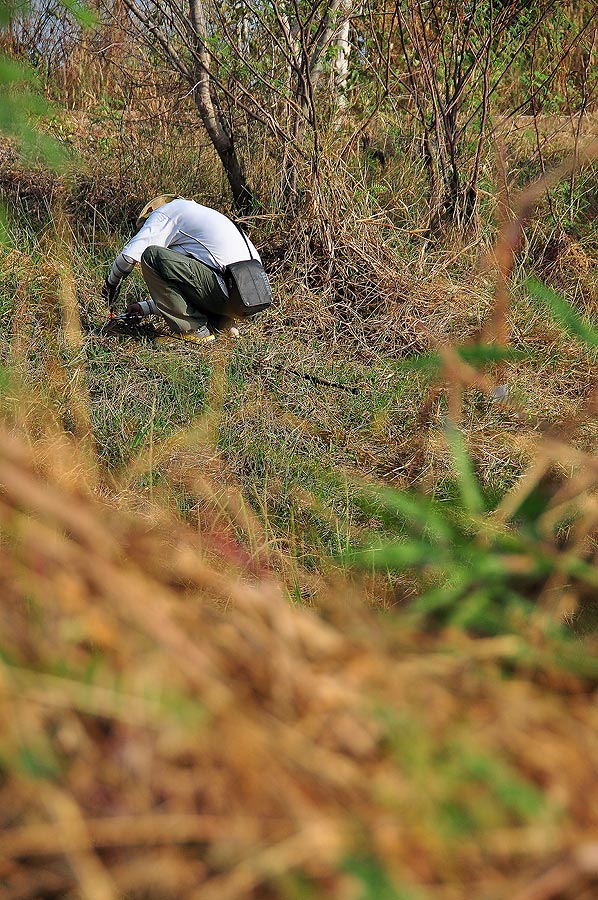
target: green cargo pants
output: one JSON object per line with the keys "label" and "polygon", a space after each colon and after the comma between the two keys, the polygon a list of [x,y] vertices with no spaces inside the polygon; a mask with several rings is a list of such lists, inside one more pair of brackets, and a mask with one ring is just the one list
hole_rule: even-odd
{"label": "green cargo pants", "polygon": [[158,309],[174,332],[178,333],[199,329],[210,321],[218,323],[224,318],[224,308],[227,298],[214,272],[199,261],[163,247],[149,246],[143,253],[141,259],[141,270],[150,294]]}

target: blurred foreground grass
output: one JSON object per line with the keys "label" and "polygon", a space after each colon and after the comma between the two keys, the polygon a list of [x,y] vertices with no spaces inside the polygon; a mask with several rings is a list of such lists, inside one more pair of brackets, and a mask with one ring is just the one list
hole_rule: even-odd
{"label": "blurred foreground grass", "polygon": [[[320,581],[317,611],[290,604],[266,541],[253,534],[253,549],[209,514],[194,529],[160,505],[133,512],[121,497],[102,490],[86,449],[50,427],[29,446],[7,427],[0,436],[1,608],[1,798],[0,877],[5,897],[295,898],[302,897],[524,898],[558,896],[536,890],[544,870],[567,871],[566,896],[585,897],[598,870],[594,839],[598,825],[594,791],[598,769],[595,638],[576,638],[540,605],[534,612],[505,603],[502,633],[486,638],[440,620],[425,603],[383,614],[363,603],[358,579]],[[446,529],[424,500],[394,503],[436,538]],[[477,593],[491,588],[504,557],[490,544]],[[434,563],[448,581],[455,577],[450,556]],[[536,556],[518,552],[521,572]]]}

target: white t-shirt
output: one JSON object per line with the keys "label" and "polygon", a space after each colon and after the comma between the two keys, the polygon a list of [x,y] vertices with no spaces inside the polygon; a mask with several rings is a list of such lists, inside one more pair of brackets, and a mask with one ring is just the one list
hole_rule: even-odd
{"label": "white t-shirt", "polygon": [[233,222],[218,211],[187,199],[177,199],[162,206],[151,214],[138,232],[121,251],[123,257],[139,263],[144,250],[150,246],[161,246],[198,260],[213,268],[222,268],[232,263],[253,258],[261,261],[258,253],[251,241],[247,238],[251,253],[243,237]]}

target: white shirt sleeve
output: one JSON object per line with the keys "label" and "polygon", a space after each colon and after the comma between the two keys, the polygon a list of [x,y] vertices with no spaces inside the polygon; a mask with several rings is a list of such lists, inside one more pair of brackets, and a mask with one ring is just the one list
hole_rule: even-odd
{"label": "white shirt sleeve", "polygon": [[145,249],[150,246],[168,247],[178,231],[176,223],[159,209],[150,215],[142,227],[123,249],[121,254],[138,263]]}

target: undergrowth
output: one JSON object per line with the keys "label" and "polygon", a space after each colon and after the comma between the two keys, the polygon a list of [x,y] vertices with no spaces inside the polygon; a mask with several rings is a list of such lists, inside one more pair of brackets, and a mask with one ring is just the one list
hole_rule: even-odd
{"label": "undergrowth", "polygon": [[[422,243],[419,260],[412,245],[406,268],[404,239],[393,245],[383,219],[364,226],[359,209],[338,235],[335,265],[346,270],[349,251],[356,259],[355,276],[340,279],[333,273],[322,281],[325,259],[308,246],[309,234],[294,233],[292,242],[278,244],[278,258],[271,266],[277,301],[272,312],[244,328],[237,346],[222,343],[209,353],[167,351],[125,339],[99,338],[84,330],[101,323],[106,313],[98,294],[101,279],[127,233],[109,235],[96,225],[92,243],[70,215],[58,230],[50,218],[40,235],[30,228],[26,207],[15,205],[10,219],[3,294],[4,355],[20,378],[42,380],[63,426],[74,427],[68,385],[80,379],[88,397],[94,446],[107,470],[117,472],[206,416],[215,417],[214,445],[205,466],[235,485],[272,534],[292,554],[300,545],[316,565],[319,556],[351,544],[369,523],[360,510],[358,480],[372,478],[400,487],[419,485],[441,502],[452,497],[452,477],[443,437],[444,421],[451,414],[444,393],[433,388],[442,371],[440,362],[421,355],[446,341],[475,341],[492,309],[492,281],[480,265],[484,241],[461,249],[433,250]],[[514,484],[528,462],[537,431],[572,419],[592,386],[583,374],[595,365],[595,349],[577,344],[524,288],[516,288],[508,319],[514,356],[501,364],[510,388],[510,406],[494,402],[475,385],[465,387],[460,421],[484,491],[498,500]],[[63,346],[54,292],[63,257],[67,260],[84,331],[75,347]],[[157,460],[139,488],[161,486],[176,498],[188,461]],[[593,424],[588,419],[577,426],[577,446],[592,448]],[[371,284],[362,278],[367,255],[384,234],[386,244],[369,265]],[[126,300],[143,298],[143,283],[135,274],[126,285]],[[515,275],[522,283],[534,262],[523,255]],[[278,218],[279,242],[288,227]],[[314,263],[297,265],[302,252]],[[265,232],[276,235],[276,226],[270,221]],[[193,513],[187,497],[178,504]],[[11,327],[20,340],[11,343]]]}

